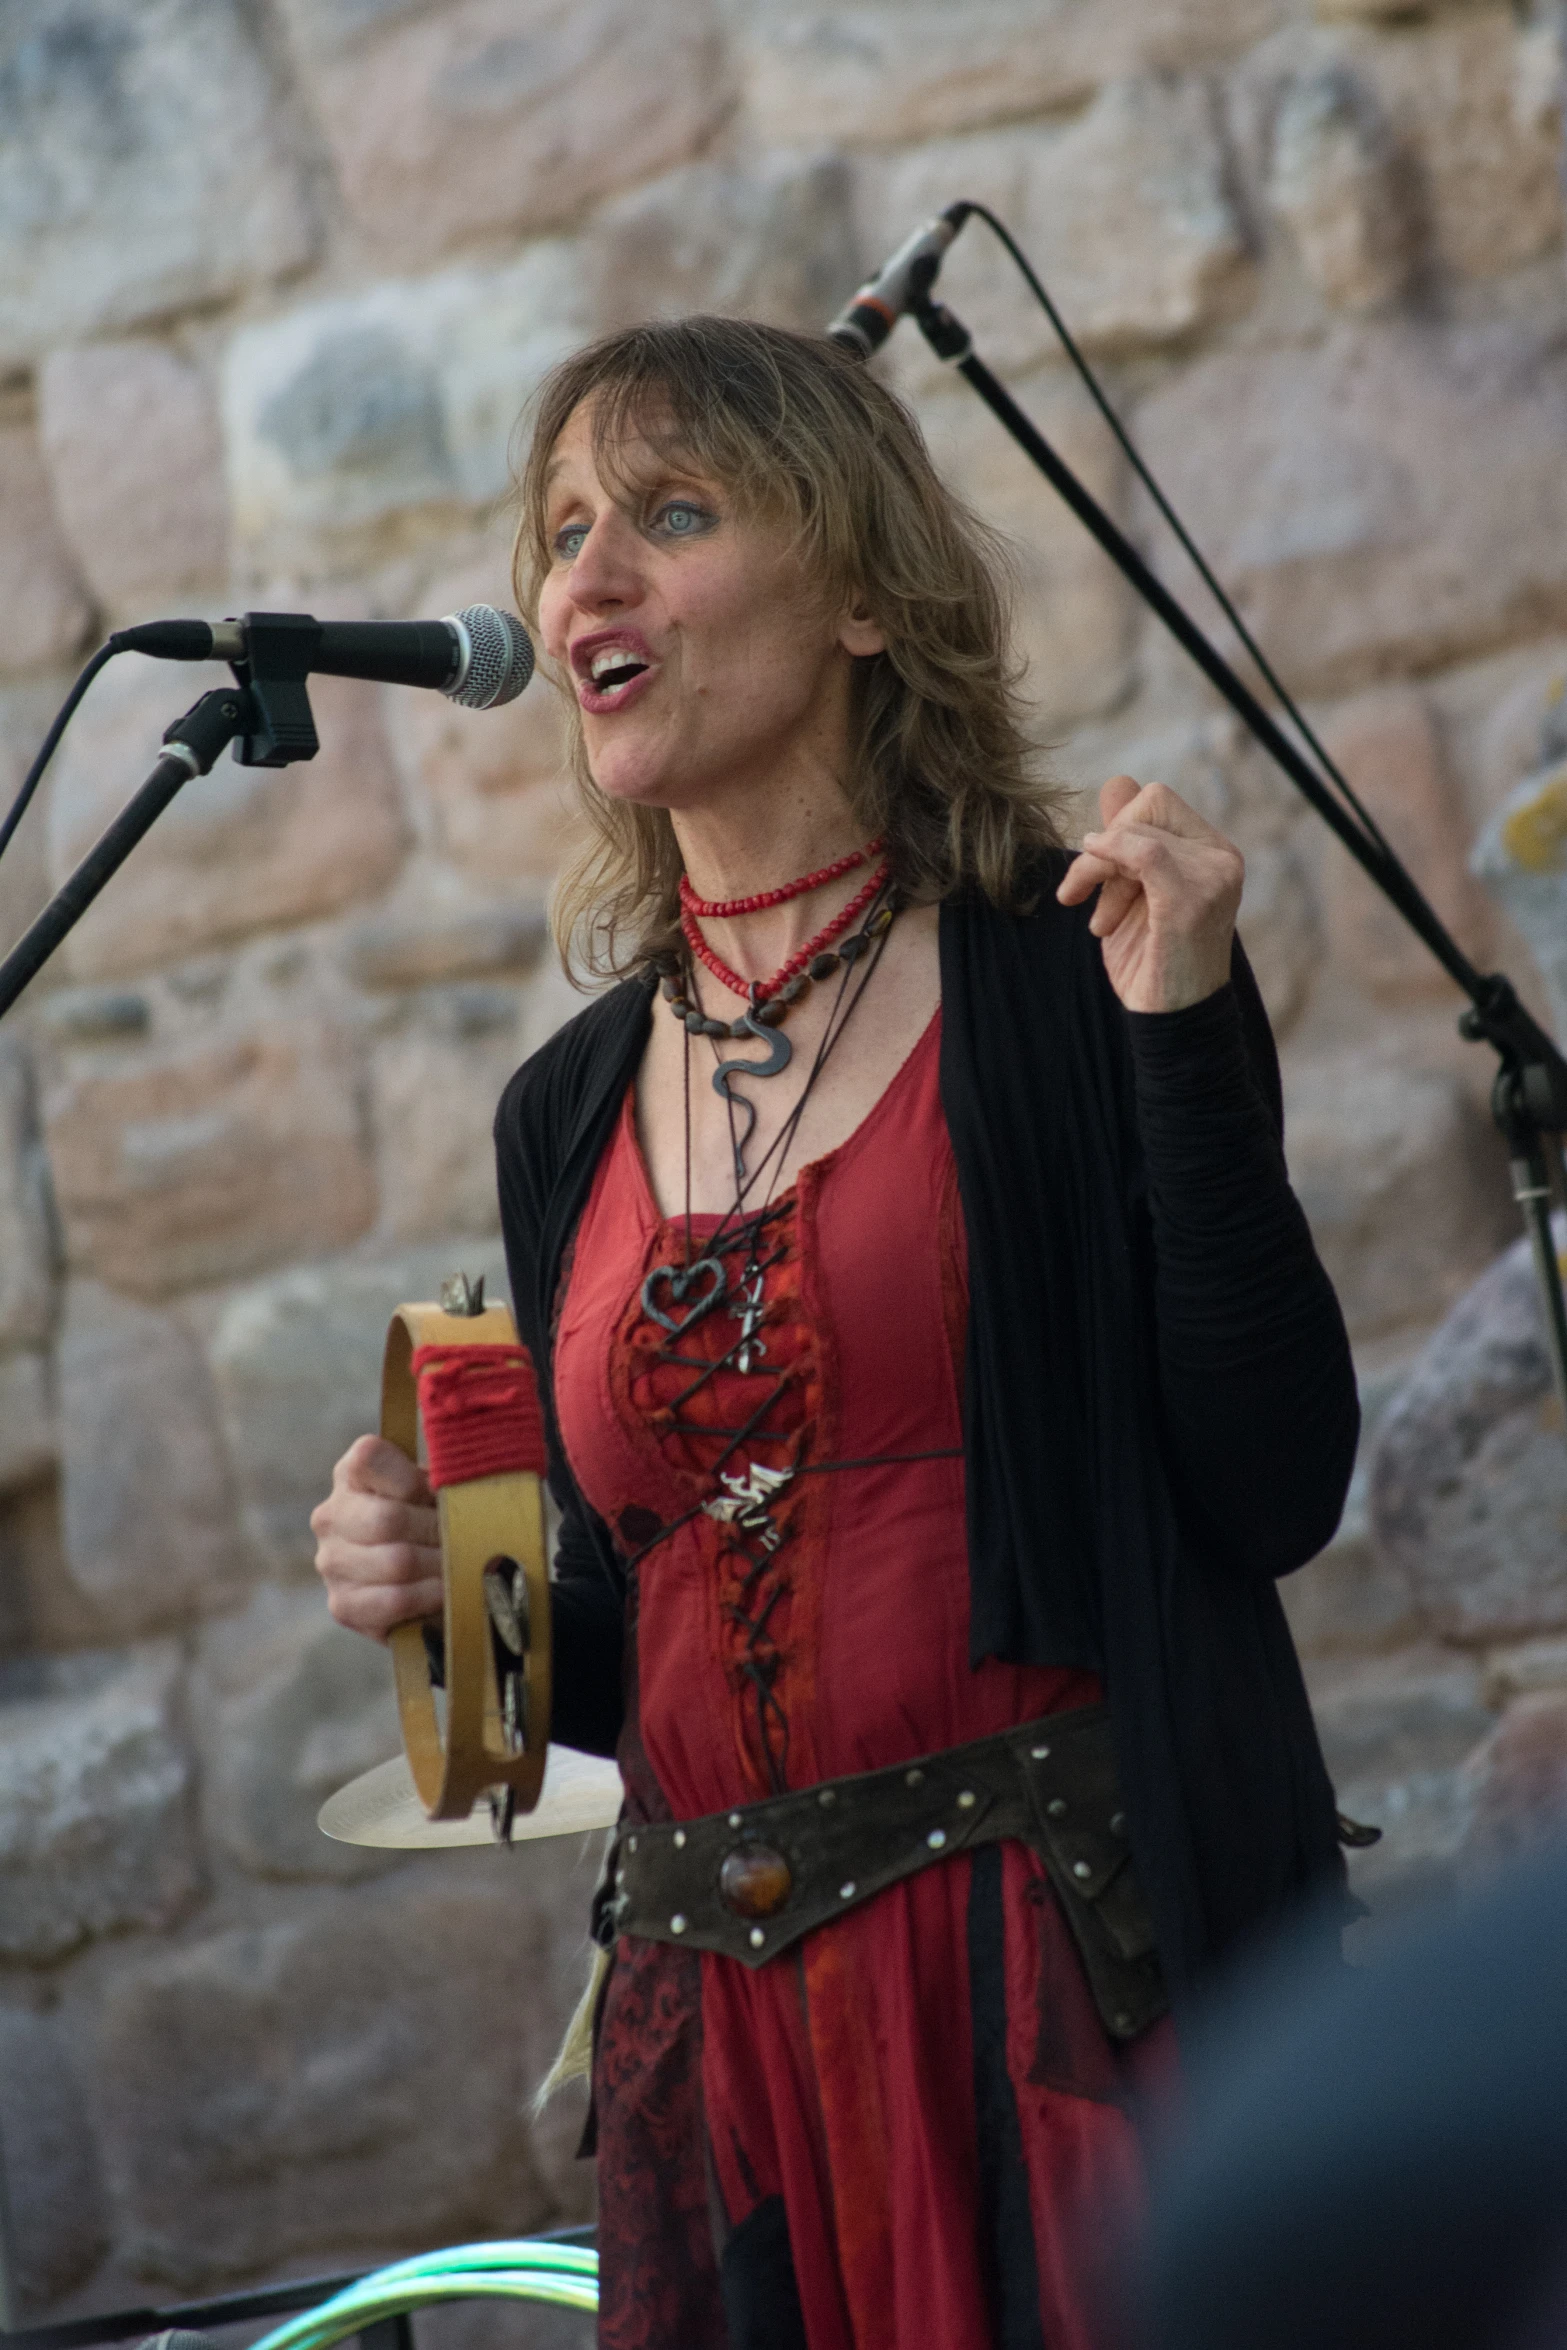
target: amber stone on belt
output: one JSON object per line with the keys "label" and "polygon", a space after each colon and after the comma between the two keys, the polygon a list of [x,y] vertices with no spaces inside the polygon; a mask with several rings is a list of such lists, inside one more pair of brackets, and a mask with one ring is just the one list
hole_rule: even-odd
{"label": "amber stone on belt", "polygon": [[719,1874],[719,1895],[731,1912],[747,1919],[772,1917],[786,1902],[792,1888],[792,1873],[785,1857],[776,1848],[750,1841],[731,1850],[722,1862]]}

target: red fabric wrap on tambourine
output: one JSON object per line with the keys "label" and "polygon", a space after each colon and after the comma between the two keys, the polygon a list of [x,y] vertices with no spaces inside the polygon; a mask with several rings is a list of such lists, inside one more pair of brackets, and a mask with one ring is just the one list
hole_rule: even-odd
{"label": "red fabric wrap on tambourine", "polygon": [[522,1472],[543,1476],[547,1468],[543,1424],[531,1360],[521,1345],[425,1345],[414,1350],[410,1367],[417,1383],[430,1486],[434,1490],[487,1477]]}

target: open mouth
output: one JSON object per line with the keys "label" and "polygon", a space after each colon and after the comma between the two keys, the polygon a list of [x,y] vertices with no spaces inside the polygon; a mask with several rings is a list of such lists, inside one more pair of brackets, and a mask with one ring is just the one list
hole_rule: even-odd
{"label": "open mouth", "polygon": [[637,656],[626,646],[603,647],[592,656],[588,671],[588,681],[596,697],[612,698],[622,693],[637,679],[647,673],[650,664]]}

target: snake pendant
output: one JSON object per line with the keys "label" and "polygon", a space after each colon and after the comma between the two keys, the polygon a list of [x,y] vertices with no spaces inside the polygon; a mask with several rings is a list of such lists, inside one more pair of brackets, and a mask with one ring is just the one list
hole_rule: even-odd
{"label": "snake pendant", "polygon": [[713,1074],[713,1088],[730,1108],[744,1111],[746,1119],[744,1130],[735,1135],[734,1150],[737,1184],[744,1183],[744,1155],[757,1121],[756,1104],[743,1095],[732,1094],[730,1080],[739,1076],[770,1078],[782,1072],[792,1060],[793,1048],[782,1028],[765,1026],[748,1010],[738,1024],[768,1046],[768,1058],[756,1061],[737,1058],[719,1063]]}

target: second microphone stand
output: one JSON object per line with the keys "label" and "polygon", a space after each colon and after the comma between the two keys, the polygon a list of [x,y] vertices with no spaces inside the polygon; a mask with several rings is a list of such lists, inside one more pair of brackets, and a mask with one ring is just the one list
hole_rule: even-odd
{"label": "second microphone stand", "polygon": [[1259,742],[1409,924],[1470,1001],[1458,1024],[1465,1037],[1490,1043],[1500,1059],[1492,1090],[1492,1113],[1508,1147],[1513,1190],[1527,1231],[1541,1291],[1552,1376],[1567,1432],[1567,1305],[1552,1227],[1552,1173],[1560,1196],[1567,1202],[1562,1136],[1567,1127],[1567,1060],[1522,1003],[1505,974],[1482,974],[1468,959],[1399,859],[1357,824],[1312,766],[974,350],[971,333],[947,306],[927,298],[912,303],[911,312],[935,354],[963,376]]}

